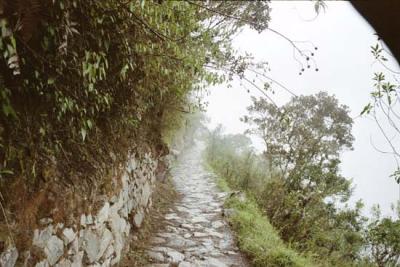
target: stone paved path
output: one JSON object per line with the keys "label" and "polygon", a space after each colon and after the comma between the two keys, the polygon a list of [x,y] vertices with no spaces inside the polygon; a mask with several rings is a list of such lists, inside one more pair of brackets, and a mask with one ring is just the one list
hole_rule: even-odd
{"label": "stone paved path", "polygon": [[177,189],[181,193],[183,197],[170,212],[165,215],[166,228],[155,234],[151,240],[151,247],[148,248],[147,253],[152,260],[153,264],[148,265],[148,267],[170,267],[174,266],[185,267],[193,266],[210,267],[249,266],[245,258],[238,250],[228,225],[222,216],[222,205],[224,200],[225,194],[219,192],[213,180],[212,175],[204,169],[201,160],[201,145],[198,145],[193,148],[185,152],[179,157],[178,162],[171,172]]}

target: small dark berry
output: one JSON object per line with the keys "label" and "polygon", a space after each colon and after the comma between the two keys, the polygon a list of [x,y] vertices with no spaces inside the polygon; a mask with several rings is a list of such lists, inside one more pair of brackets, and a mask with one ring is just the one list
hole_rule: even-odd
{"label": "small dark berry", "polygon": [[318,50],[318,47],[315,47],[315,50]]}
{"label": "small dark berry", "polygon": [[318,72],[320,70],[317,68],[314,70]]}
{"label": "small dark berry", "polygon": [[311,56],[314,56],[314,53],[311,53]]}
{"label": "small dark berry", "polygon": [[302,75],[301,71],[299,74],[300,75]]}
{"label": "small dark berry", "polygon": [[303,73],[305,69],[303,68],[301,70]]}
{"label": "small dark berry", "polygon": [[250,93],[250,90],[247,90],[248,93]]}
{"label": "small dark berry", "polygon": [[309,58],[309,57],[307,57],[306,59],[308,62]]}
{"label": "small dark berry", "polygon": [[310,65],[307,65],[307,68],[310,68]]}

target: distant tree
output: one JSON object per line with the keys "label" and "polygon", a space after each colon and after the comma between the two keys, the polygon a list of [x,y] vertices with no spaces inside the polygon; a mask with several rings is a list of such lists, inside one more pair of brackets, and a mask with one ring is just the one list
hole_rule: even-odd
{"label": "distant tree", "polygon": [[253,127],[249,132],[259,134],[265,142],[266,147],[265,156],[271,159],[274,164],[278,167],[284,177],[287,178],[290,172],[292,176],[297,172],[301,172],[311,166],[315,166],[325,170],[331,169],[338,164],[339,154],[345,148],[352,149],[352,143],[354,139],[351,133],[352,124],[352,120],[348,114],[348,108],[343,105],[339,105],[337,99],[333,96],[329,96],[326,92],[321,92],[315,95],[295,97],[287,104],[279,107],[263,98],[257,99],[253,97],[253,105],[248,108],[250,115],[241,119]]}

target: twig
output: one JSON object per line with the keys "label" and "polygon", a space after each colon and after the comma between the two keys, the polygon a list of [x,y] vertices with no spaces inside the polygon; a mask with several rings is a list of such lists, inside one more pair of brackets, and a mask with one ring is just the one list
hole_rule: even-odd
{"label": "twig", "polygon": [[253,69],[247,69],[250,71],[259,75],[260,75],[265,78],[269,80],[273,83],[277,84],[277,85],[285,90],[293,96],[297,97],[297,96],[293,91],[289,89],[285,86],[279,82],[274,79],[273,79],[270,77]]}
{"label": "twig", "polygon": [[5,209],[2,202],[4,201],[4,198],[1,192],[0,191],[0,196],[1,200],[0,201],[0,205],[5,221],[9,232],[9,236],[11,240],[13,245],[15,246],[15,242],[12,234],[11,228],[9,223],[8,218],[6,214]]}

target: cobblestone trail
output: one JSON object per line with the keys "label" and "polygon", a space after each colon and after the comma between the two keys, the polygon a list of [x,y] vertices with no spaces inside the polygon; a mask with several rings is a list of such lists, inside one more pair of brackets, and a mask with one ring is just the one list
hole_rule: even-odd
{"label": "cobblestone trail", "polygon": [[151,259],[153,263],[147,267],[170,267],[174,266],[185,267],[207,267],[249,266],[245,258],[238,250],[231,232],[227,223],[222,216],[222,207],[226,194],[219,192],[213,179],[213,175],[204,169],[201,157],[201,145],[197,145],[190,149],[184,152],[180,156],[176,165],[171,172],[178,192],[182,194],[182,199],[165,216],[165,221],[166,227],[161,232],[155,233],[151,240],[151,245],[146,252]]}

